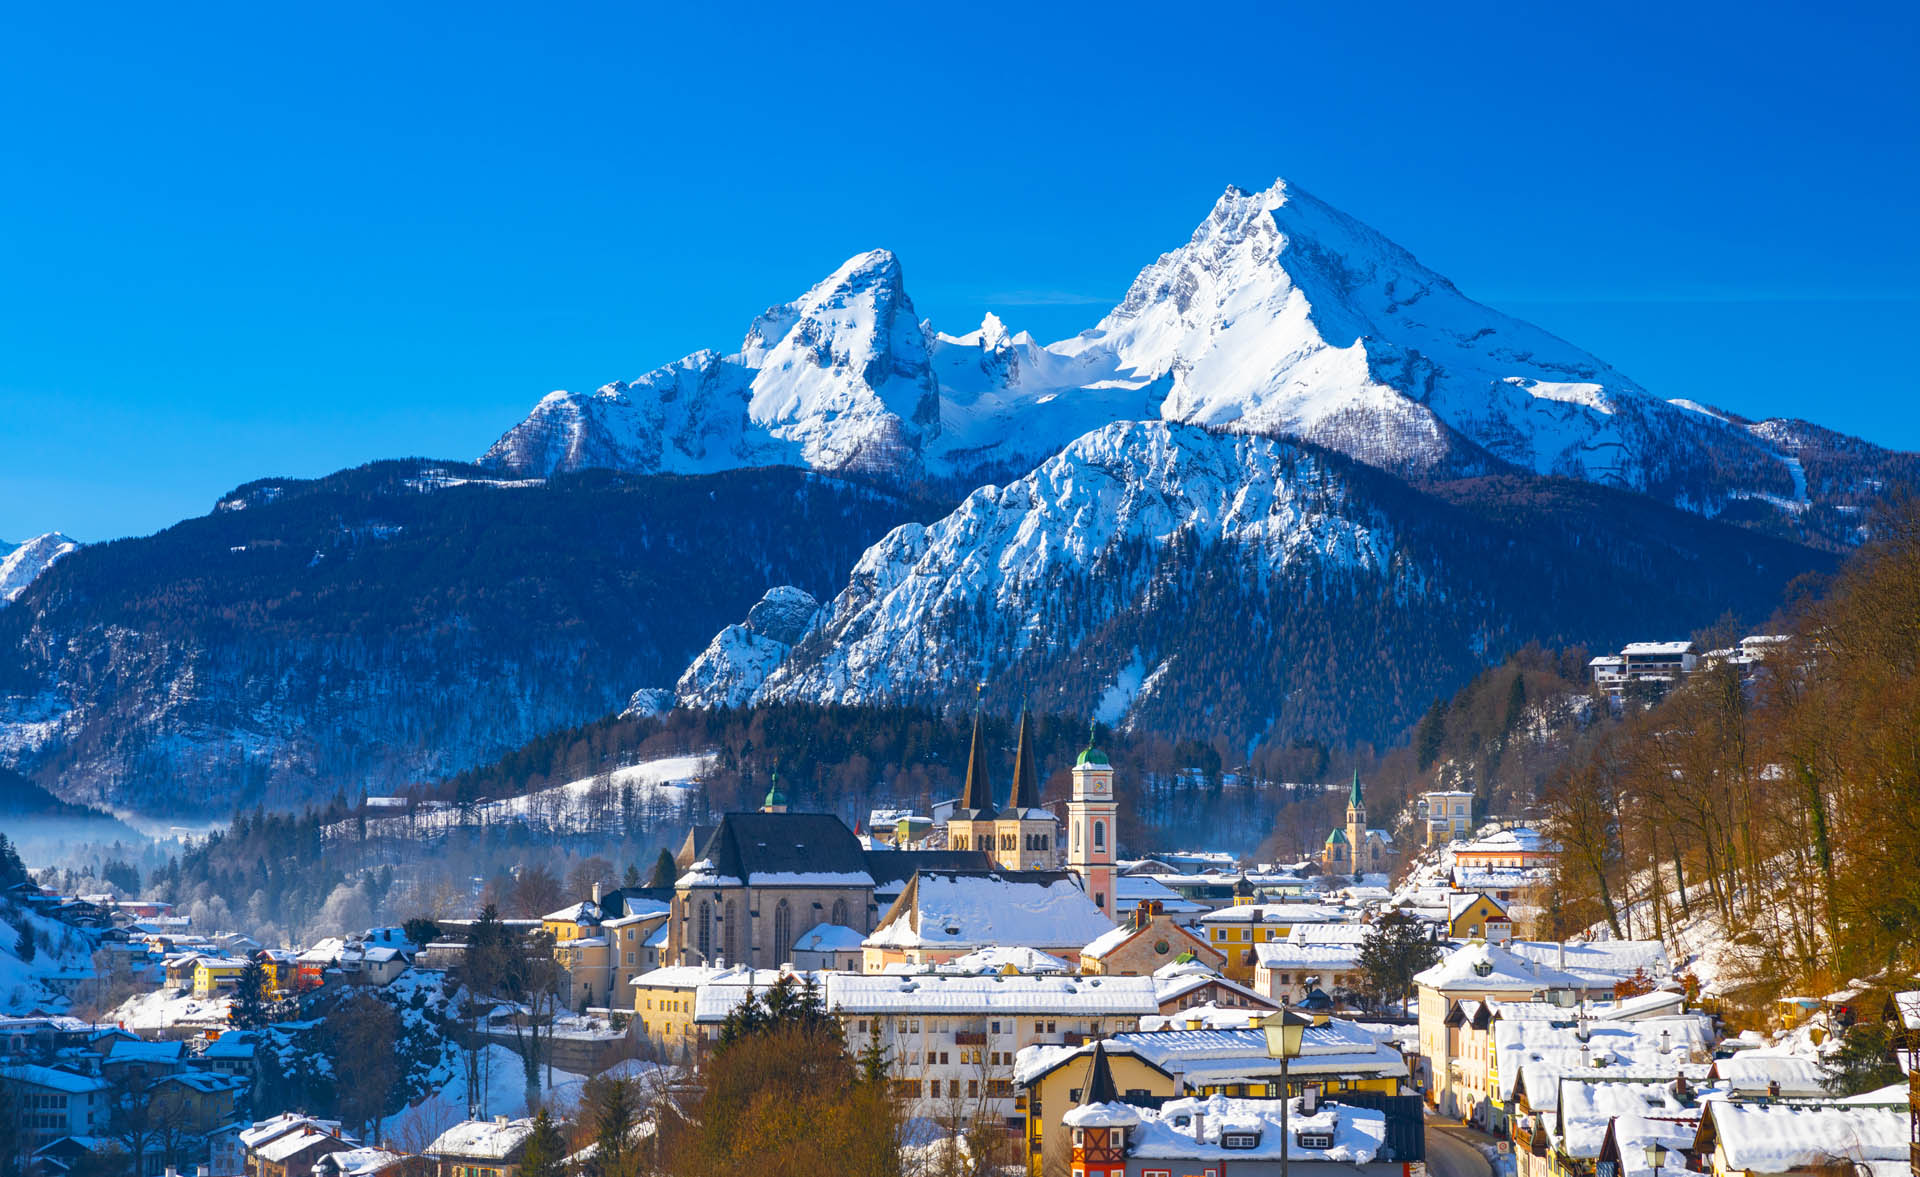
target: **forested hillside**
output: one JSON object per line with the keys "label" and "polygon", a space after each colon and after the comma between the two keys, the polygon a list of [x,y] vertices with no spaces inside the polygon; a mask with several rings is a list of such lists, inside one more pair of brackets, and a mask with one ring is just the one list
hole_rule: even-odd
{"label": "forested hillside", "polygon": [[235,490],[212,512],[149,537],[89,546],[58,563],[0,616],[0,756],[64,798],[182,815],[228,813],[257,803],[293,809],[339,792],[382,792],[484,763],[533,736],[614,711],[636,686],[671,684],[695,652],[776,583],[832,592],[867,545],[901,521],[938,514],[939,505],[790,469],[745,470],[699,478],[622,476],[598,471],[531,485],[490,482],[477,471],[413,460],[378,463],[311,481],[260,481]]}
{"label": "forested hillside", "polygon": [[1823,992],[1891,965],[1920,967],[1920,746],[1920,503],[1905,496],[1875,524],[1875,539],[1845,566],[1825,594],[1793,603],[1790,644],[1746,681],[1731,665],[1692,676],[1656,704],[1581,739],[1546,791],[1553,833],[1565,847],[1557,890],[1564,924],[1599,923],[1620,934],[1674,934],[1678,928],[1725,945],[1720,967],[1762,993]]}

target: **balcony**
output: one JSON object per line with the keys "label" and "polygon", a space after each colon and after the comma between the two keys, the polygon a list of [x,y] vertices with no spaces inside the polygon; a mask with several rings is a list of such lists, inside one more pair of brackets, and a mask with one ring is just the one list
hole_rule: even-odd
{"label": "balcony", "polygon": [[959,1031],[954,1034],[954,1043],[959,1046],[984,1046],[987,1042],[987,1034],[983,1031]]}

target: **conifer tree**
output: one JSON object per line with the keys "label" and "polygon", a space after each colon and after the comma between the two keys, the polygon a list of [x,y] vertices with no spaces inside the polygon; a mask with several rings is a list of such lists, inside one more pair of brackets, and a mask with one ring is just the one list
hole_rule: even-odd
{"label": "conifer tree", "polygon": [[672,854],[663,847],[657,856],[646,884],[647,888],[669,888],[673,886],[678,875]]}
{"label": "conifer tree", "polygon": [[257,958],[249,961],[238,977],[230,1014],[231,1023],[242,1030],[262,1029],[272,1021],[267,991],[268,980],[265,968]]}
{"label": "conifer tree", "polygon": [[532,1131],[526,1143],[521,1166],[521,1177],[564,1177],[566,1148],[563,1134],[543,1106],[534,1118]]}

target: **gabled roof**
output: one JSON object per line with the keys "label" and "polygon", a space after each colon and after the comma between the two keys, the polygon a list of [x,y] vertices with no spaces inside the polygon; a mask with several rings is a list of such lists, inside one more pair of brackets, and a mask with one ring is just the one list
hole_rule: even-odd
{"label": "gabled roof", "polygon": [[1009,946],[1060,948],[1083,945],[1114,927],[1067,871],[920,871],[890,908],[866,943],[874,946],[906,948]]}
{"label": "gabled roof", "polygon": [[839,818],[828,814],[790,813],[737,813],[724,816],[702,852],[707,871],[697,862],[680,881],[683,885],[723,885],[736,879],[748,886],[795,885],[873,886],[865,854],[857,839]]}
{"label": "gabled roof", "polygon": [[895,886],[902,886],[919,871],[981,871],[993,869],[993,861],[986,852],[974,850],[873,850],[864,852],[866,867],[877,889],[885,890]]}
{"label": "gabled roof", "polygon": [[1495,908],[1501,918],[1509,915],[1507,907],[1494,897],[1478,892],[1466,892],[1452,897],[1449,902],[1449,919],[1458,919],[1478,902],[1484,900]]}
{"label": "gabled roof", "polygon": [[469,1120],[455,1125],[438,1136],[424,1151],[427,1156],[469,1157],[502,1160],[509,1158],[532,1134],[534,1121],[528,1117],[500,1123],[489,1120]]}

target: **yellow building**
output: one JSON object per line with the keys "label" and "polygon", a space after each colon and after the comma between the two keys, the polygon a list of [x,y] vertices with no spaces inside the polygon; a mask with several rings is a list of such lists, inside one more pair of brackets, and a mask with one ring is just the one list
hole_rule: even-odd
{"label": "yellow building", "polygon": [[1449,905],[1448,934],[1450,938],[1463,940],[1478,939],[1496,943],[1510,941],[1512,934],[1511,918],[1505,906],[1492,897],[1482,893],[1466,893],[1454,896]]}
{"label": "yellow building", "polygon": [[662,967],[636,977],[632,983],[636,1032],[672,1055],[693,1054],[699,1042],[694,1019],[697,995],[701,985],[723,969],[705,966],[690,965]]}
{"label": "yellow building", "polygon": [[1344,914],[1336,909],[1308,903],[1275,904],[1254,902],[1249,887],[1243,896],[1237,888],[1234,905],[1202,915],[1198,922],[1208,944],[1226,957],[1221,972],[1235,981],[1249,985],[1253,983],[1258,962],[1256,944],[1285,940],[1296,924],[1345,922]]}
{"label": "yellow building", "polygon": [[[1261,1029],[1239,1030],[1174,1030],[1118,1034],[1097,1043],[1118,1091],[1129,1100],[1217,1094],[1251,1098],[1279,1098],[1281,1060],[1268,1052],[1265,1034]],[[1289,1089],[1296,1096],[1310,1083],[1331,1094],[1342,1090],[1397,1094],[1409,1071],[1399,1053],[1353,1022],[1316,1015],[1303,1035],[1300,1055],[1287,1061]],[[1095,1042],[1071,1054],[1036,1054],[1016,1070],[1017,1109],[1023,1119],[1029,1171],[1035,1177],[1067,1173],[1065,1133],[1058,1130],[1062,1116],[1078,1104],[1092,1072]]]}
{"label": "yellow building", "polygon": [[242,959],[227,957],[201,957],[195,962],[194,975],[194,992],[197,997],[207,998],[235,988],[240,974],[246,967],[248,962]]}

